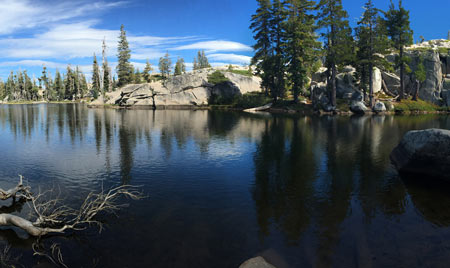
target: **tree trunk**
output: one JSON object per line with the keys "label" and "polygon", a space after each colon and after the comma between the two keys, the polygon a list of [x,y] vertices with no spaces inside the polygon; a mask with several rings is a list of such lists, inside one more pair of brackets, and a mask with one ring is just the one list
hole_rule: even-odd
{"label": "tree trunk", "polygon": [[371,61],[369,64],[369,100],[370,108],[373,108],[375,104],[373,88],[373,65]]}
{"label": "tree trunk", "polygon": [[419,90],[420,86],[420,82],[416,79],[414,84],[415,90],[414,94],[413,95],[413,100],[416,101],[418,100]]}
{"label": "tree trunk", "polygon": [[331,89],[331,106],[336,107],[336,67],[334,63],[332,66]]}
{"label": "tree trunk", "polygon": [[404,100],[404,71],[403,54],[403,46],[401,46],[400,49],[400,55],[399,53],[400,61],[400,83],[399,96],[398,100],[401,101],[403,98]]}

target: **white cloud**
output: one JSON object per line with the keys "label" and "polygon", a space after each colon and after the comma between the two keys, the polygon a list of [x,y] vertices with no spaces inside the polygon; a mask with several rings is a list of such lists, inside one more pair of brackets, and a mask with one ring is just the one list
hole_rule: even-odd
{"label": "white cloud", "polygon": [[206,50],[210,52],[219,51],[252,51],[251,47],[244,44],[238,42],[218,40],[213,40],[215,41],[203,41],[190,44],[186,45],[179,46],[172,49],[173,50]]}
{"label": "white cloud", "polygon": [[251,60],[251,57],[243,55],[232,54],[228,54],[219,53],[215,54],[211,54],[207,55],[208,59],[214,60],[217,61],[224,61],[241,64],[249,64]]}
{"label": "white cloud", "polygon": [[45,25],[49,23],[55,23],[79,17],[83,17],[102,11],[125,4],[126,2],[122,1],[114,2],[92,2],[88,1],[54,2],[50,3],[46,2],[39,2],[35,0],[0,0],[0,34],[7,34],[15,32],[19,30],[29,29]]}
{"label": "white cloud", "polygon": [[[0,39],[0,48],[3,52],[0,57],[9,58],[33,58],[46,59],[55,58],[66,59],[92,57],[93,53],[101,55],[101,45],[104,38],[108,48],[107,51],[107,57],[115,57],[117,46],[117,39],[120,32],[116,30],[98,29],[94,27],[96,21],[90,20],[80,23],[62,24],[53,26],[46,32],[27,38],[14,38]],[[130,34],[127,36],[132,52],[132,59],[140,60],[149,59],[155,59],[164,55],[164,49],[159,45],[177,43],[195,39],[197,37],[166,37],[144,36],[135,36]]]}

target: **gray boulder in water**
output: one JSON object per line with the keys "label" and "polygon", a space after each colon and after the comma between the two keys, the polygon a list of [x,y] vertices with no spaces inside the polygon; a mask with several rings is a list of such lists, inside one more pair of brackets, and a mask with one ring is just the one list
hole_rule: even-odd
{"label": "gray boulder in water", "polygon": [[400,173],[404,173],[416,175],[420,175],[443,179],[450,182],[450,130],[436,129],[428,129],[426,130],[410,131],[406,133],[400,143],[392,152],[390,156],[391,161]]}
{"label": "gray boulder in water", "polygon": [[276,267],[270,264],[262,257],[259,256],[248,260],[239,266],[239,268],[274,268]]}

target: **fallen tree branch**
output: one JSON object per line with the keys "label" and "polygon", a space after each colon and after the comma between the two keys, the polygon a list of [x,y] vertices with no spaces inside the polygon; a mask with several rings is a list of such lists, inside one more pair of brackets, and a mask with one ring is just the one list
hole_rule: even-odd
{"label": "fallen tree branch", "polygon": [[19,182],[16,187],[13,188],[8,190],[4,190],[0,188],[0,200],[6,200],[10,198],[23,197],[27,197],[31,195],[30,188],[29,186],[24,186],[23,183],[23,176],[21,175],[19,175]]}
{"label": "fallen tree branch", "polygon": [[[15,226],[25,231],[32,236],[42,236],[51,233],[63,233],[68,230],[83,230],[90,226],[95,225],[99,227],[100,232],[103,228],[103,223],[99,221],[97,216],[101,213],[107,213],[116,215],[117,211],[121,209],[124,205],[119,203],[120,198],[125,197],[137,200],[144,197],[138,186],[122,185],[106,191],[102,189],[99,193],[92,192],[88,194],[81,206],[77,210],[61,203],[63,200],[58,197],[54,198],[49,197],[53,190],[46,191],[35,196],[29,191],[29,187],[21,188],[26,190],[26,198],[30,201],[29,203],[31,210],[30,220],[25,218],[7,213],[0,213],[0,226]],[[22,183],[22,176],[18,186],[21,187]]]}

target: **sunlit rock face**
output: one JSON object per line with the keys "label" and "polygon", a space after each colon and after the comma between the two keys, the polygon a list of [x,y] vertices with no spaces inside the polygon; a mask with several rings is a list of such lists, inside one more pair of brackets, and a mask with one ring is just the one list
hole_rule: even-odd
{"label": "sunlit rock face", "polygon": [[450,181],[450,131],[441,129],[426,129],[428,130],[412,131],[407,132],[397,147],[392,151],[390,158],[396,168],[403,173],[417,175],[425,175]]}
{"label": "sunlit rock face", "polygon": [[159,81],[143,84],[133,84],[125,86],[114,92],[107,93],[104,102],[96,100],[94,104],[98,105],[102,102],[111,105],[128,106],[162,108],[191,107],[208,105],[211,95],[221,98],[232,98],[237,95],[240,95],[251,92],[261,92],[261,85],[260,87],[261,78],[254,76],[249,76],[223,71],[222,72],[229,81],[214,85],[208,82],[208,75],[217,70],[215,69],[208,69],[184,74],[171,77],[164,81]]}

